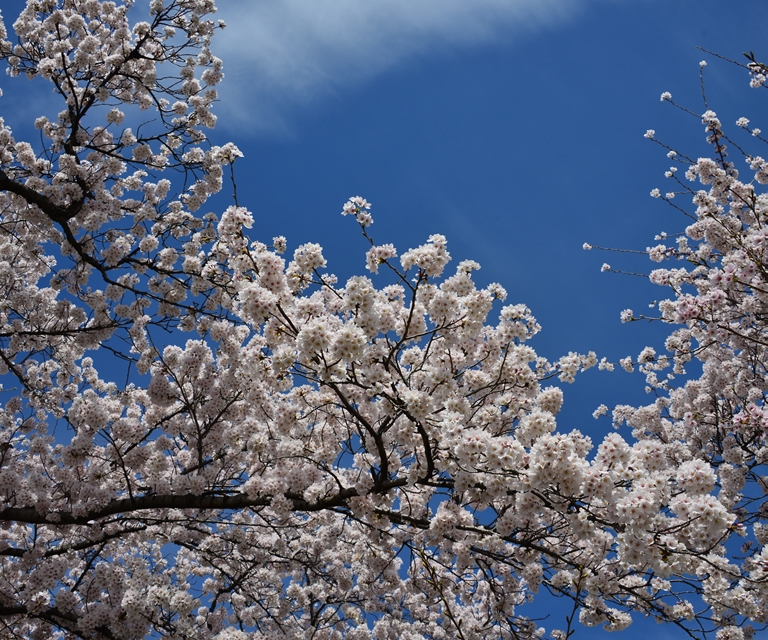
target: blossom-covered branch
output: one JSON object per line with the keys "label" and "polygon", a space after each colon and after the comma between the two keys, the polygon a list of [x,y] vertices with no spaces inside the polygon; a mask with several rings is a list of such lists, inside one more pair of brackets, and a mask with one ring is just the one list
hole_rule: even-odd
{"label": "blossom-covered branch", "polygon": [[[358,195],[342,206],[364,235],[360,263],[370,274],[338,282],[319,245],[307,242],[286,258],[287,238],[259,241],[252,214],[236,201],[218,214],[197,212],[222,189],[223,175],[242,155],[233,144],[213,145],[205,138],[224,67],[211,51],[213,0],[152,0],[148,7],[95,0],[30,0],[10,33],[0,29],[0,55],[11,72],[48,85],[62,105],[55,121],[39,117],[40,144],[20,141],[0,122],[0,471],[0,624],[17,637],[104,638],[537,638],[543,633],[523,605],[541,591],[566,599],[562,630],[552,629],[552,638],[570,637],[576,614],[584,624],[623,630],[635,611],[676,625],[692,637],[710,630],[733,636],[750,620],[762,625],[765,572],[762,496],[744,486],[762,487],[764,358],[762,198],[724,162],[725,139],[714,113],[704,118],[718,159],[691,164],[690,175],[711,187],[695,195],[698,219],[674,253],[657,248],[652,258],[687,257],[693,268],[659,271],[653,279],[673,286],[675,299],[659,306],[666,320],[686,325],[667,341],[677,371],[694,355],[705,360],[705,376],[644,409],[617,408],[636,430],[632,442],[613,432],[596,446],[581,431],[556,429],[565,383],[599,362],[594,354],[569,353],[550,363],[528,345],[540,328],[527,306],[508,303],[501,284],[479,288],[472,277],[480,265],[468,259],[449,271],[448,241],[438,233],[408,251],[373,241],[371,204]],[[742,561],[729,555],[730,538],[750,527],[754,543]],[[650,377],[667,362],[648,349],[638,363]],[[752,168],[762,177],[763,161],[752,157]]]}

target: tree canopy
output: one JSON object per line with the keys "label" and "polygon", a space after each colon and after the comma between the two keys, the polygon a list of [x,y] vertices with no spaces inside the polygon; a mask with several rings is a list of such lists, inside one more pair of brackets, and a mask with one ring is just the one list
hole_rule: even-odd
{"label": "tree canopy", "polygon": [[[577,623],[622,631],[639,614],[676,626],[682,635],[733,640],[751,637],[768,620],[768,527],[765,513],[768,364],[768,161],[735,143],[712,110],[702,113],[712,157],[695,159],[667,146],[675,192],[662,196],[691,218],[684,232],[649,249],[651,280],[669,291],[657,309],[671,330],[663,354],[650,347],[620,366],[642,370],[657,399],[647,407],[615,407],[614,423],[630,425],[632,438],[613,431],[600,442],[556,422],[566,384],[586,368],[615,366],[593,354],[568,353],[552,363],[538,356],[527,341],[541,329],[525,305],[503,305],[507,294],[499,283],[478,289],[471,276],[480,265],[467,259],[451,269],[446,237],[437,234],[407,252],[373,240],[371,204],[355,195],[342,208],[360,226],[368,273],[341,282],[329,271],[320,245],[304,243],[287,258],[287,239],[259,240],[252,213],[235,198],[218,213],[201,213],[234,174],[239,148],[207,141],[224,66],[209,47],[218,28],[213,0],[152,0],[148,8],[95,0],[30,0],[10,32],[0,25],[0,54],[10,74],[49,83],[61,109],[55,119],[36,118],[39,141],[22,141],[0,120],[0,523],[0,636],[35,638],[419,638],[539,638],[546,633],[524,606],[535,597],[558,597],[565,607],[546,634],[555,640],[568,640]],[[768,69],[751,56],[744,65],[755,88],[763,87]],[[743,118],[736,122],[760,144],[767,141]],[[702,373],[684,375],[695,358]]]}

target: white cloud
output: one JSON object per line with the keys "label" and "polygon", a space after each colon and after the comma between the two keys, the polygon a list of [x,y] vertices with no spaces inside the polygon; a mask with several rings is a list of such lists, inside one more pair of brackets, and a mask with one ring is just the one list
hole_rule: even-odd
{"label": "white cloud", "polygon": [[455,48],[505,41],[562,23],[584,7],[587,0],[218,0],[219,16],[228,27],[217,35],[214,50],[225,62],[226,79],[221,91],[222,102],[216,111],[228,120],[247,121],[252,130],[273,130],[286,128],[285,114],[292,108],[338,91],[354,91],[356,85],[377,74],[414,56],[444,52]]}

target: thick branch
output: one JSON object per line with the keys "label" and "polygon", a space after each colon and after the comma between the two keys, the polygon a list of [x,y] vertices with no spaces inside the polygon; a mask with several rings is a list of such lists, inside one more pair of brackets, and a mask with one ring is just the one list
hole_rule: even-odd
{"label": "thick branch", "polygon": [[[109,516],[153,509],[230,510],[238,510],[251,507],[266,507],[273,501],[271,496],[250,497],[246,493],[229,496],[205,495],[187,495],[148,495],[114,500],[83,515],[74,515],[68,511],[48,512],[40,513],[35,507],[7,508],[0,511],[0,522],[13,522],[29,524],[68,525],[86,525]],[[344,488],[334,495],[312,502],[306,500],[298,494],[285,494],[293,504],[293,510],[307,512],[319,511],[344,505],[349,499],[359,495],[355,488]],[[378,490],[384,493],[395,487],[406,485],[406,479],[399,479],[384,483]]]}
{"label": "thick branch", "polygon": [[50,199],[27,186],[16,182],[10,179],[4,171],[0,170],[0,189],[18,195],[23,198],[29,203],[35,205],[53,221],[62,224],[75,216],[81,209],[83,205],[83,200],[76,201],[65,207],[54,204]]}

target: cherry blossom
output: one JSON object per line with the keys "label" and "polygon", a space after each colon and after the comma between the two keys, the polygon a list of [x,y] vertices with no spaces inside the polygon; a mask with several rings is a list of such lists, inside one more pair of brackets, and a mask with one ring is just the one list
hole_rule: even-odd
{"label": "cherry blossom", "polygon": [[[707,107],[699,117],[712,150],[712,157],[693,159],[646,134],[686,171],[684,181],[672,167],[664,176],[675,183],[674,191],[662,196],[658,188],[650,196],[670,202],[675,195],[688,195],[693,205],[687,212],[691,219],[672,247],[663,244],[645,250],[652,262],[675,262],[650,271],[650,281],[670,290],[670,298],[652,304],[660,310],[656,319],[675,327],[666,341],[667,356],[649,347],[638,356],[620,361],[627,371],[638,367],[646,376],[647,389],[658,394],[654,404],[638,408],[622,406],[614,408],[614,424],[627,424],[638,441],[666,451],[664,458],[676,468],[675,477],[667,476],[666,518],[686,523],[684,527],[659,530],[645,541],[660,551],[664,567],[655,567],[647,558],[644,565],[668,580],[686,573],[700,577],[692,586],[699,599],[685,602],[687,619],[701,619],[700,633],[711,631],[718,638],[748,638],[765,625],[768,614],[767,584],[762,570],[765,554],[765,465],[768,449],[766,411],[766,269],[765,249],[766,179],[764,158],[747,150],[747,144],[726,131],[716,112]],[[749,54],[745,69],[751,74],[753,88],[762,86],[766,67]],[[645,514],[647,509],[645,501],[622,501],[624,513]],[[734,125],[757,137],[747,117],[740,117]],[[689,115],[695,112],[675,103],[666,91],[661,98]],[[629,496],[649,478],[635,475]],[[626,310],[621,319],[647,319]],[[657,504],[648,511],[658,518]],[[685,376],[688,369],[702,373]],[[701,63],[702,84],[706,62]],[[596,417],[608,411],[602,406]],[[667,233],[656,237],[666,241]],[[703,615],[694,612],[698,605]]]}
{"label": "cherry blossom", "polygon": [[[76,638],[539,638],[545,633],[524,606],[535,597],[558,597],[567,604],[550,637],[569,638],[576,622],[618,631],[631,625],[633,614],[652,616],[693,634],[711,630],[720,638],[746,638],[767,619],[768,532],[761,509],[766,443],[764,313],[765,160],[749,157],[756,181],[742,182],[723,154],[726,138],[715,112],[702,115],[716,159],[690,161],[685,175],[707,189],[692,191],[697,217],[677,246],[651,249],[653,260],[685,259],[683,267],[655,270],[651,279],[674,293],[658,305],[664,321],[680,325],[667,341],[670,357],[650,348],[619,365],[641,371],[659,399],[647,408],[614,407],[614,421],[633,432],[613,431],[600,442],[556,422],[565,398],[562,387],[588,368],[613,369],[604,358],[569,351],[552,363],[536,354],[528,341],[541,330],[529,308],[508,298],[500,283],[479,288],[472,276],[481,266],[470,259],[452,267],[447,238],[436,233],[408,250],[372,239],[373,205],[357,195],[342,206],[362,230],[361,274],[340,283],[319,244],[292,246],[287,236],[261,241],[252,213],[235,198],[217,212],[200,213],[243,155],[234,144],[214,145],[207,138],[224,66],[209,47],[218,28],[213,0],[153,0],[147,5],[96,0],[30,0],[10,31],[0,26],[0,55],[11,74],[50,88],[62,107],[56,118],[33,120],[42,141],[22,141],[0,120],[0,370],[3,398],[0,410],[0,621],[13,637]],[[675,388],[659,374],[682,371],[693,357],[703,361],[703,375]],[[735,554],[731,538],[746,535],[745,550]],[[754,83],[765,69],[753,60],[748,67]]]}

